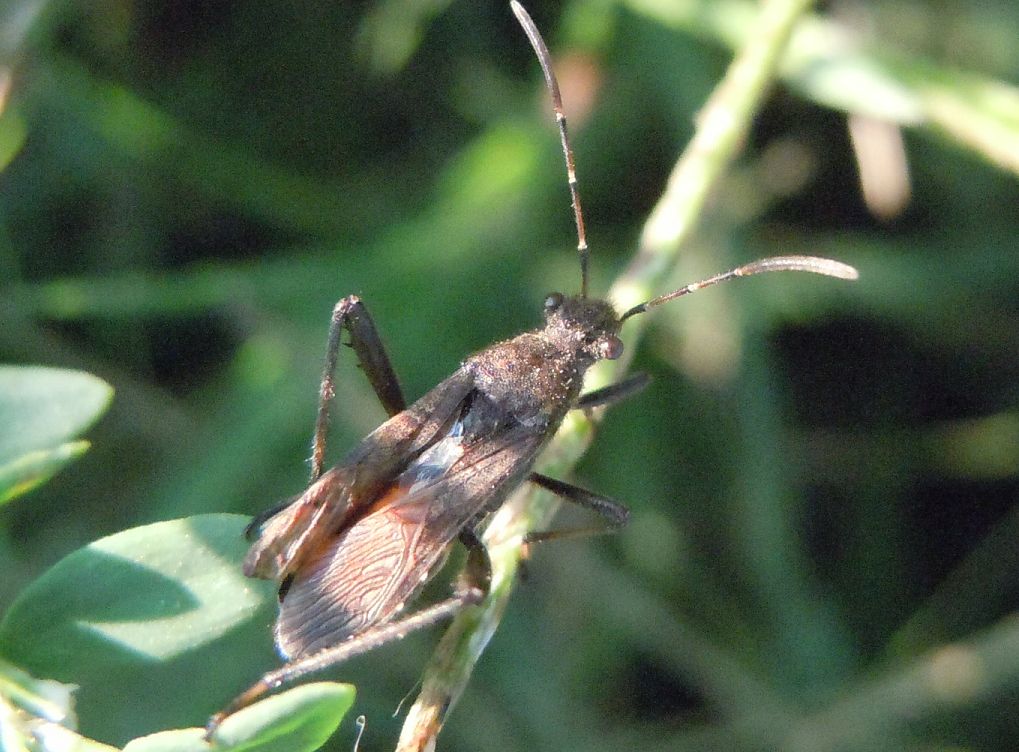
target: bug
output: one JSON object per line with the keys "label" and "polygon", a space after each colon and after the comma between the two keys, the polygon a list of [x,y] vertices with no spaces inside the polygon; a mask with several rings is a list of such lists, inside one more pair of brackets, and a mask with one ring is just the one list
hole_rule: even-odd
{"label": "bug", "polygon": [[[681,296],[730,279],[772,271],[802,271],[855,280],[856,269],[835,261],[803,255],[767,258],[694,283],[619,313],[608,302],[588,295],[588,248],[572,153],[559,88],[546,47],[533,21],[517,0],[510,3],[537,56],[549,90],[560,135],[577,232],[581,279],[578,295],[551,294],[544,300],[544,326],[490,346],[466,359],[452,375],[408,407],[377,330],[363,302],[351,295],[335,305],[330,326],[313,440],[310,486],[294,501],[257,516],[248,529],[254,541],[243,564],[245,575],[278,581],[280,608],[273,635],[286,665],[267,674],[208,722],[207,735],[226,717],[271,690],[447,618],[484,598],[492,570],[478,532],[488,516],[521,484],[533,483],[604,516],[610,528],[624,525],[629,511],[614,500],[533,471],[535,462],[569,411],[611,404],[641,389],[647,380],[641,375],[583,394],[584,373],[599,360],[619,358],[624,347],[617,334],[628,319]],[[339,464],[323,471],[329,406],[335,391],[334,373],[344,332],[389,419],[355,446]],[[467,562],[449,598],[404,617],[400,612],[444,561],[456,540],[468,548]]]}

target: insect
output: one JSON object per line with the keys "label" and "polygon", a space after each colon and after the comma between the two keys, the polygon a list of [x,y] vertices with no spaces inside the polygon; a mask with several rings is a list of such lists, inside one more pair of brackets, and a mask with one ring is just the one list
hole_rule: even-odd
{"label": "insect", "polygon": [[[561,140],[578,237],[581,281],[578,295],[550,294],[544,301],[544,325],[470,355],[452,375],[408,407],[368,310],[355,295],[342,299],[332,313],[314,435],[310,486],[292,502],[258,516],[248,528],[254,541],[243,564],[245,575],[279,581],[279,613],[274,632],[276,644],[287,664],[267,674],[208,722],[208,734],[226,717],[272,689],[440,621],[484,599],[491,573],[487,552],[478,535],[486,519],[519,486],[530,482],[601,514],[613,528],[624,524],[629,511],[616,501],[533,471],[534,463],[570,411],[610,404],[639,390],[647,381],[641,374],[589,393],[582,393],[585,372],[598,360],[619,358],[624,347],[617,334],[628,319],[658,305],[719,282],[770,271],[805,271],[849,280],[858,276],[853,268],[831,260],[797,255],[764,259],[659,296],[619,314],[608,302],[588,296],[588,249],[571,148],[559,90],[547,49],[532,19],[516,0],[510,4],[536,53],[550,93]],[[341,463],[323,471],[329,406],[335,390],[334,373],[344,332],[389,419],[355,446]],[[442,563],[457,539],[468,548],[467,562],[450,598],[403,617],[401,611]]]}

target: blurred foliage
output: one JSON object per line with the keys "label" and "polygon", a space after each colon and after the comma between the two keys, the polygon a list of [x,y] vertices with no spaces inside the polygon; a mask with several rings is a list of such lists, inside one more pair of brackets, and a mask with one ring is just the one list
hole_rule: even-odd
{"label": "blurred foliage", "polygon": [[[542,546],[444,735],[446,749],[1013,750],[1019,665],[1017,620],[1019,448],[1019,182],[1018,5],[1008,0],[968,5],[914,0],[826,5],[797,37],[778,86],[680,265],[678,284],[756,257],[793,252],[825,254],[860,268],[855,286],[790,274],[736,282],[656,310],[636,367],[654,374],[652,387],[609,414],[577,480],[632,506],[634,523],[619,537]],[[357,292],[369,305],[411,398],[449,374],[466,353],[535,324],[548,288],[576,289],[572,223],[560,156],[535,60],[503,2],[73,4],[59,0],[10,0],[0,15],[0,360],[84,369],[115,386],[110,414],[89,434],[94,449],[42,488],[0,509],[0,610],[68,553],[125,528],[207,512],[256,512],[302,489],[329,311],[338,297]],[[603,290],[633,252],[640,229],[733,48],[754,31],[748,3],[647,0],[528,3],[556,56],[571,124],[594,262],[594,290]],[[146,668],[78,699],[80,731],[110,745],[172,726],[194,726],[274,662],[268,615],[217,640],[215,656],[191,657],[174,682]],[[416,680],[435,635],[429,632],[358,659],[337,673],[359,687],[355,710],[369,719],[362,750],[391,748],[400,721],[389,717]],[[331,453],[336,458],[384,415],[348,358],[334,412]],[[355,730],[348,721],[331,743],[348,750]]]}
{"label": "blurred foliage", "polygon": [[93,424],[106,409],[112,396],[112,389],[101,380],[87,374],[53,368],[0,366],[0,505],[32,490],[88,449],[89,442],[75,439]]}

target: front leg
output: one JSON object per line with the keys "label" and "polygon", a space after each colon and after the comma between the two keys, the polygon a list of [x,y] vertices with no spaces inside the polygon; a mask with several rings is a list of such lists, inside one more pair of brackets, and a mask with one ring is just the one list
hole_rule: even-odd
{"label": "front leg", "polygon": [[574,409],[586,409],[613,404],[629,397],[643,390],[650,382],[650,377],[644,373],[636,373],[618,382],[581,395]]}
{"label": "front leg", "polygon": [[328,425],[328,412],[329,404],[335,393],[335,373],[343,328],[349,332],[351,339],[349,346],[353,348],[360,364],[378,398],[390,417],[404,411],[406,405],[398,379],[391,365],[380,336],[366,308],[357,296],[351,295],[340,300],[334,307],[330,326],[322,378],[313,443],[311,482],[316,481],[322,474]]}

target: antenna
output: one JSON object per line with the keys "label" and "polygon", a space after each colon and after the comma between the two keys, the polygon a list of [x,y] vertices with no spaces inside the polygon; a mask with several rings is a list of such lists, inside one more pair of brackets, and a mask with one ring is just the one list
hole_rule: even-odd
{"label": "antenna", "polygon": [[551,57],[539,31],[528,13],[517,0],[511,0],[511,7],[529,40],[539,60],[551,98],[557,124],[560,132],[562,148],[566,164],[568,181],[575,218],[578,238],[578,251],[581,269],[581,297],[586,298],[588,294],[588,270],[589,252],[577,183],[573,152],[569,142],[565,115],[558,83],[551,65]]}
{"label": "antenna", "polygon": [[682,296],[713,285],[739,277],[744,277],[766,272],[783,271],[802,271],[854,281],[860,275],[854,267],[834,260],[809,256],[784,256],[763,259],[685,286],[672,292],[656,297],[625,312],[620,318],[620,323],[630,317],[645,312],[650,308],[660,305]]}

